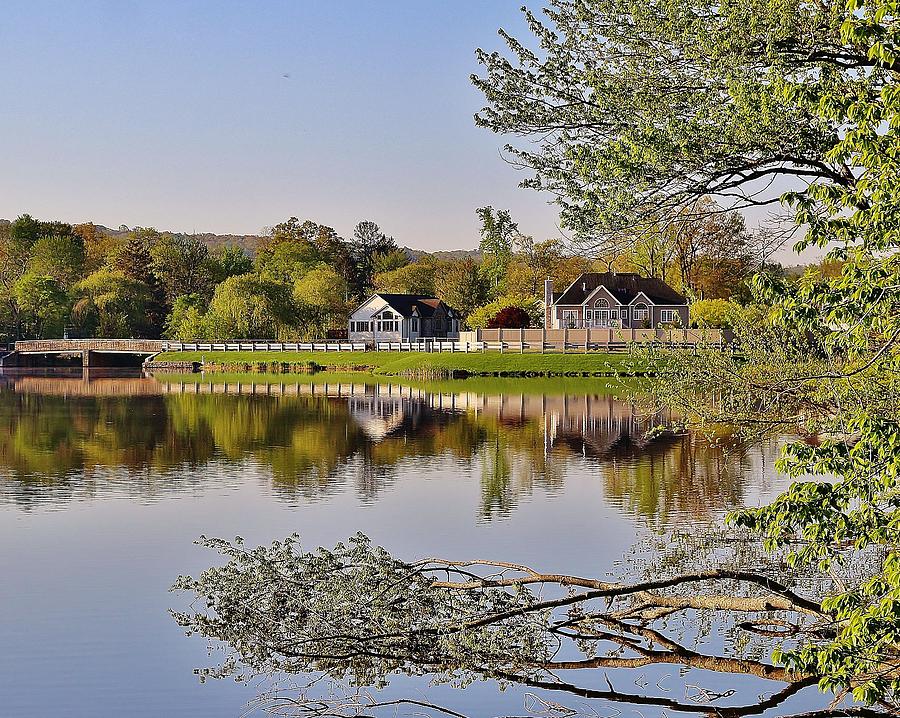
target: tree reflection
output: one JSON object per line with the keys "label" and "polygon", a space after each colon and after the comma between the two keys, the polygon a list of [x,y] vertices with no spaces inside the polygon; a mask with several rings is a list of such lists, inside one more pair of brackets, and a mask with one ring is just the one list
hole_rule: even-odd
{"label": "tree reflection", "polygon": [[0,394],[0,469],[5,493],[24,503],[40,499],[39,485],[54,485],[58,500],[66,487],[88,494],[100,481],[113,482],[113,489],[148,496],[211,479],[217,472],[196,469],[245,464],[261,468],[270,478],[273,490],[286,500],[314,500],[351,488],[364,500],[373,500],[399,476],[436,467],[481,476],[480,515],[486,519],[506,516],[537,489],[552,495],[571,471],[598,473],[608,499],[663,526],[680,514],[704,519],[742,500],[744,465],[763,449],[738,450],[690,436],[648,435],[648,430],[668,417],[647,414],[608,393],[489,393],[482,383],[475,392],[462,382],[452,387],[387,383],[272,382],[256,377],[213,379],[69,379],[21,376],[8,379]]}
{"label": "tree reflection", "polygon": [[[296,534],[269,546],[245,547],[242,541],[200,540],[225,559],[194,577],[180,576],[173,589],[190,594],[193,608],[172,614],[188,635],[199,634],[224,653],[223,663],[200,672],[203,677],[256,677],[303,676],[306,683],[263,693],[259,704],[281,715],[330,716],[391,715],[402,707],[407,715],[467,715],[465,706],[437,702],[414,681],[402,683],[406,690],[384,692],[395,676],[424,677],[430,686],[470,687],[475,681],[493,681],[516,688],[546,715],[607,715],[612,705],[662,716],[670,712],[739,718],[777,709],[780,715],[882,715],[880,711],[828,701],[807,691],[802,707],[788,701],[816,683],[817,676],[798,673],[705,641],[705,652],[691,646],[677,626],[680,618],[693,625],[697,614],[764,640],[816,640],[831,629],[833,614],[821,603],[828,590],[823,579],[797,573],[760,555],[754,543],[686,540],[687,566],[666,566],[658,560],[652,576],[616,581],[544,572],[528,566],[486,559],[450,560],[433,557],[411,562],[400,560],[359,534],[331,549],[303,550]],[[668,677],[683,688],[674,693],[661,685]],[[747,569],[748,552],[757,551],[752,569]]]}

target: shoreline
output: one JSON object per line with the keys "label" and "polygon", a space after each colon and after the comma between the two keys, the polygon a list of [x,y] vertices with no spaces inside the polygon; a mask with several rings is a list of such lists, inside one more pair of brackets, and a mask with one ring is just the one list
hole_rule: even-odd
{"label": "shoreline", "polygon": [[336,352],[163,352],[146,366],[155,371],[188,371],[192,368],[211,373],[246,373],[301,374],[322,371],[359,372],[379,375],[427,378],[464,378],[470,376],[531,377],[590,377],[649,376],[654,373],[654,365],[643,357],[639,358],[627,353],[588,352],[575,354],[505,353],[466,353],[380,352],[376,351],[345,353]]}

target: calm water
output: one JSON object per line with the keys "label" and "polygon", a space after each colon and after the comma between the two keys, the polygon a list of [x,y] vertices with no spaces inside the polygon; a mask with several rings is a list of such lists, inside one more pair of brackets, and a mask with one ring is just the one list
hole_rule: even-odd
{"label": "calm water", "polygon": [[[242,536],[253,545],[299,531],[307,546],[331,545],[360,530],[404,559],[429,555],[500,558],[563,572],[604,576],[644,537],[675,528],[689,529],[713,521],[730,507],[763,502],[785,485],[772,469],[776,448],[772,443],[737,450],[725,435],[716,443],[685,436],[646,440],[643,433],[656,419],[617,397],[621,387],[589,379],[556,384],[539,380],[463,381],[433,385],[311,378],[269,382],[260,377],[205,377],[136,378],[5,376],[0,383],[0,716],[240,716],[255,694],[254,687],[219,680],[200,685],[192,669],[211,664],[203,639],[185,637],[166,612],[184,599],[167,591],[177,574],[199,572],[216,558],[191,543],[199,535]],[[478,683],[455,700],[475,715],[523,711],[523,696]]]}

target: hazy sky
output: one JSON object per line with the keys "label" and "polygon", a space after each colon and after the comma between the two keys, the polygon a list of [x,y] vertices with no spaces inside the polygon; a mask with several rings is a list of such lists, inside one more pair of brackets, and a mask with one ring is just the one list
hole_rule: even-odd
{"label": "hazy sky", "polygon": [[0,90],[5,104],[0,116],[3,168],[0,177],[0,218],[28,212],[38,217],[188,231],[250,234],[293,215],[332,225],[347,237],[359,219],[373,219],[402,244],[429,249],[473,247],[478,238],[474,208],[486,204],[511,209],[522,230],[539,238],[558,235],[557,214],[545,195],[516,188],[521,175],[499,158],[503,139],[475,127],[471,115],[481,107],[481,97],[467,79],[476,70],[475,47],[499,48],[498,27],[523,31],[519,0],[315,0],[137,2],[133,0],[4,0],[0,36]]}

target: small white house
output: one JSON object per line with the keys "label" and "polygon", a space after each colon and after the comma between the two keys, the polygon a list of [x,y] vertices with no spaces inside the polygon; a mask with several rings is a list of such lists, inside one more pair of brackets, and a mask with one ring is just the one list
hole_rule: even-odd
{"label": "small white house", "polygon": [[368,343],[412,341],[429,338],[457,339],[460,331],[460,319],[458,313],[438,298],[423,295],[376,293],[367,299],[349,316],[348,339],[353,342],[364,342]]}

